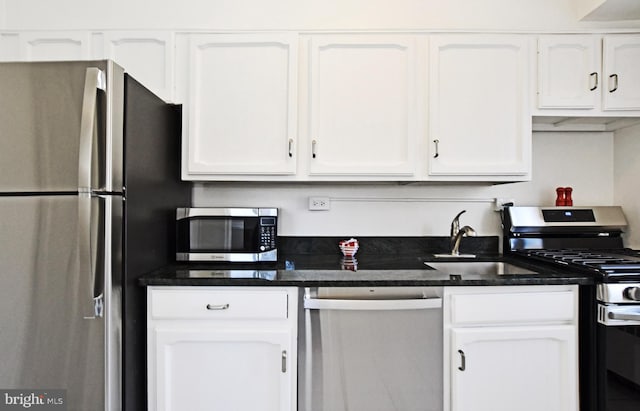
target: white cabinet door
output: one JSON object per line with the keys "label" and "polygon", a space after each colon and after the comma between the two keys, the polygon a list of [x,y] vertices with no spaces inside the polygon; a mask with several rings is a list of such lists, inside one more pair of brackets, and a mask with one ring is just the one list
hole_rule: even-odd
{"label": "white cabinet door", "polygon": [[227,35],[203,34],[191,36],[189,62],[188,101],[184,109],[186,122],[183,152],[183,178],[192,180],[223,178],[219,175],[286,175],[296,173],[297,97],[297,34],[231,34]]}
{"label": "white cabinet door", "polygon": [[492,180],[492,176],[503,181],[529,179],[531,158],[531,117],[529,109],[529,86],[530,40],[527,36],[505,35],[439,35],[431,37],[429,64],[430,69],[429,92],[429,174],[432,180]]}
{"label": "white cabinet door", "polygon": [[360,35],[320,35],[311,37],[310,44],[308,115],[307,139],[310,145],[310,153],[304,154],[310,157],[309,173],[313,176],[343,175],[354,176],[412,176],[415,171],[416,143],[420,133],[417,107],[419,90],[416,78],[416,40],[413,36],[393,35]]}
{"label": "white cabinet door", "polygon": [[0,61],[20,61],[20,53],[19,34],[15,32],[4,32],[0,34]]}
{"label": "white cabinet door", "polygon": [[604,57],[603,64],[603,76],[606,83],[604,92],[603,110],[640,110],[640,35],[610,35],[603,38]]}
{"label": "white cabinet door", "polygon": [[207,411],[212,410],[263,411],[291,411],[295,409],[297,372],[297,308],[298,292],[297,288],[255,287],[171,287],[160,286],[147,288],[147,351],[148,407],[150,411]]}
{"label": "white cabinet door", "polygon": [[455,328],[451,330],[451,411],[483,410],[500,411],[578,411],[577,395],[578,391],[575,343],[575,327],[566,325],[552,326]]}
{"label": "white cabinet door", "polygon": [[102,33],[104,44],[104,58],[111,59],[121,66],[137,80],[156,94],[167,101],[173,101],[174,51],[173,33],[167,31],[157,32],[139,31],[133,32],[109,31]]}
{"label": "white cabinet door", "polygon": [[50,32],[20,32],[20,61],[54,61],[77,60],[87,60],[91,59],[90,45],[90,33],[81,31],[54,31]]}
{"label": "white cabinet door", "polygon": [[562,108],[591,109],[598,108],[603,82],[600,68],[601,64],[600,37],[588,35],[551,35],[538,38],[538,108]]}
{"label": "white cabinet door", "polygon": [[282,331],[257,330],[220,327],[214,331],[203,327],[181,328],[164,325],[153,329],[156,373],[150,373],[150,383],[156,395],[150,398],[149,410],[164,411],[199,411],[222,410],[249,411],[279,411],[292,409],[291,398],[291,361],[295,359],[291,350],[289,333]]}

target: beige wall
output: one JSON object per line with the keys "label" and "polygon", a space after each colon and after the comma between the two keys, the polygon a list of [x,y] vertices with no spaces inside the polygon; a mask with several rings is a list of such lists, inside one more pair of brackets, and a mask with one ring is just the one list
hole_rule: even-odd
{"label": "beige wall", "polygon": [[0,0],[0,13],[4,2],[6,14],[0,18],[0,29],[128,29],[188,29],[271,30],[294,29],[439,29],[474,30],[479,29],[500,30],[581,30],[589,28],[640,27],[640,22],[579,22],[576,0],[323,0],[87,0]]}

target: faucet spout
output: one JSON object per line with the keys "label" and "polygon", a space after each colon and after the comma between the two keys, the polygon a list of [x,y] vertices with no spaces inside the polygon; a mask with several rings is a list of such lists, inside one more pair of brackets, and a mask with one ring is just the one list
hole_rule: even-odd
{"label": "faucet spout", "polygon": [[459,231],[460,229],[460,225],[459,220],[461,215],[466,212],[466,210],[462,210],[456,215],[452,221],[450,231],[450,237],[452,242],[455,237]]}

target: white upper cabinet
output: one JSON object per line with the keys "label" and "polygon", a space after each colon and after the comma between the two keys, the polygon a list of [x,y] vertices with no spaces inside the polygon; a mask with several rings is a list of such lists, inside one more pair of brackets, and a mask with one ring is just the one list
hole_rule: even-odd
{"label": "white upper cabinet", "polygon": [[190,37],[188,64],[187,100],[184,107],[183,178],[192,180],[223,179],[223,175],[240,177],[244,176],[289,175],[296,173],[297,97],[297,34],[195,34]]}
{"label": "white upper cabinet", "polygon": [[564,109],[568,114],[587,115],[640,115],[640,36],[640,35],[549,35],[538,37],[538,74],[537,78],[538,110],[536,114],[545,115],[562,115]]}
{"label": "white upper cabinet", "polygon": [[531,117],[529,108],[530,40],[527,36],[509,35],[434,35],[430,41],[429,69],[429,180],[504,181],[522,181],[530,178],[531,160]]}
{"label": "white upper cabinet", "polygon": [[85,31],[62,31],[38,32],[24,31],[26,32],[3,33],[0,38],[2,49],[0,52],[0,57],[5,61],[54,61],[77,60],[86,60],[91,58],[91,37],[89,32]]}
{"label": "white upper cabinet", "polygon": [[640,110],[640,35],[610,35],[603,38],[603,79],[605,83],[603,106],[603,110]]}
{"label": "white upper cabinet", "polygon": [[143,31],[129,32],[114,31],[103,33],[104,45],[103,56],[114,61],[125,68],[127,72],[156,94],[167,101],[173,101],[173,80],[175,63],[173,33],[169,32],[151,32]]}
{"label": "white upper cabinet", "polygon": [[538,38],[538,108],[569,108],[592,109],[598,107],[602,80],[600,69],[601,54],[600,49],[600,40],[599,36],[581,35],[551,35]]}
{"label": "white upper cabinet", "polygon": [[121,66],[138,81],[166,101],[173,101],[174,68],[175,64],[173,32],[164,31],[52,31],[42,32],[18,31],[12,32],[0,33],[0,61],[58,61],[111,59]]}
{"label": "white upper cabinet", "polygon": [[308,95],[307,122],[304,132],[309,151],[308,172],[313,178],[317,176],[359,176],[365,179],[391,176],[395,179],[403,179],[415,175],[416,144],[421,134],[418,107],[420,89],[417,77],[416,36],[363,34],[345,35],[315,35],[309,39]]}
{"label": "white upper cabinet", "polygon": [[14,32],[8,32],[4,33],[0,33],[0,61],[20,61],[20,51],[19,34]]}

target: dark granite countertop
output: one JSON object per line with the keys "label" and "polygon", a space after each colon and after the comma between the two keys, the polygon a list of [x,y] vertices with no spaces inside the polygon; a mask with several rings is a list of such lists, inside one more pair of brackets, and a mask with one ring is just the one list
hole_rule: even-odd
{"label": "dark granite countertop", "polygon": [[145,286],[284,286],[308,287],[329,286],[479,286],[506,285],[532,285],[593,284],[593,277],[587,274],[558,270],[557,268],[512,257],[505,257],[495,253],[479,254],[475,261],[496,261],[512,264],[523,269],[521,274],[517,269],[514,274],[458,274],[443,270],[434,270],[426,265],[432,262],[460,261],[460,259],[435,258],[430,253],[418,256],[402,255],[370,255],[364,254],[354,259],[345,258],[336,253],[330,254],[293,254],[282,256],[277,263],[246,264],[216,263],[182,264],[164,267],[143,277],[140,282]]}
{"label": "dark granite countertop", "polygon": [[514,274],[461,274],[453,272],[449,269],[435,270],[426,265],[430,262],[460,261],[461,259],[434,258],[434,254],[447,252],[449,245],[449,237],[359,237],[360,247],[355,258],[346,258],[341,255],[337,245],[341,237],[278,237],[279,261],[272,263],[246,264],[230,263],[195,263],[170,265],[154,271],[142,277],[140,283],[145,286],[277,286],[315,287],[322,286],[440,286],[593,284],[591,275],[560,270],[556,267],[549,266],[515,257],[503,256],[498,253],[498,236],[484,237],[464,237],[459,252],[478,255],[473,261],[495,261],[509,263],[522,268],[521,272],[517,268]]}

